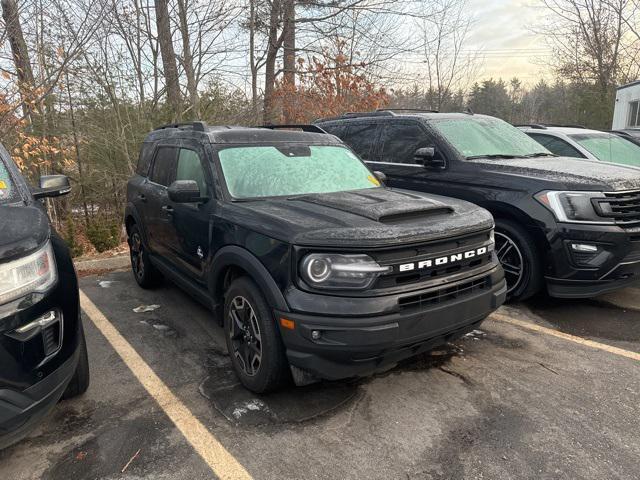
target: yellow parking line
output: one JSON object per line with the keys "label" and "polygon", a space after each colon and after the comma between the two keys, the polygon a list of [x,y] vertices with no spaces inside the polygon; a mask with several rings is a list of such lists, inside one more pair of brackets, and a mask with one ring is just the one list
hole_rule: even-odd
{"label": "yellow parking line", "polygon": [[635,352],[608,345],[558,331],[532,323],[515,319],[499,313],[494,313],[490,318],[530,330],[563,339],[578,344],[582,345],[634,360],[640,361],[640,353]]}
{"label": "yellow parking line", "polygon": [[244,468],[172,392],[135,350],[87,296],[80,290],[80,298],[83,311],[101,332],[149,394],[158,404],[192,446],[208,465],[216,476],[223,480],[230,479],[252,479],[250,475]]}

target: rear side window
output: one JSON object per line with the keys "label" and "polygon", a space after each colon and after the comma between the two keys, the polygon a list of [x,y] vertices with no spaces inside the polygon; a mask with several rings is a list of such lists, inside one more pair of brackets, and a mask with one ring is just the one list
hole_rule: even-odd
{"label": "rear side window", "polygon": [[528,135],[537,141],[546,148],[553,153],[560,156],[582,158],[586,158],[578,150],[562,139],[549,135],[532,133]]}
{"label": "rear side window", "polygon": [[142,176],[147,176],[149,172],[149,168],[151,161],[153,152],[154,144],[152,143],[143,143],[140,153],[136,170],[136,174],[137,173]]}
{"label": "rear side window", "polygon": [[157,149],[151,173],[149,177],[151,181],[160,185],[167,186],[173,181],[176,165],[177,147],[164,147],[164,146]]}
{"label": "rear side window", "polygon": [[207,194],[207,187],[204,170],[199,156],[197,152],[193,150],[181,148],[178,156],[175,180],[193,180],[198,184],[201,195],[206,196]]}
{"label": "rear side window", "polygon": [[425,131],[421,129],[419,125],[415,123],[390,123],[383,124],[381,137],[382,149],[382,160],[386,162],[413,164],[415,151],[420,148],[426,147],[432,144]]}
{"label": "rear side window", "polygon": [[349,125],[342,137],[343,141],[349,145],[362,160],[372,160],[373,149],[376,139],[377,123],[370,123],[368,124],[361,124]]}

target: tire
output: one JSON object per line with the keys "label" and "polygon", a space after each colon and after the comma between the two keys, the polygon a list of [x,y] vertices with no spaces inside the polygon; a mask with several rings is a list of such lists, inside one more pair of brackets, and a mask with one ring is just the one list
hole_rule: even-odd
{"label": "tire", "polygon": [[[532,238],[521,226],[509,220],[497,218],[495,230],[496,253],[504,269],[508,287],[507,296],[507,302],[516,302],[525,300],[538,293],[542,285],[542,267],[538,250]],[[517,268],[517,263],[520,263],[520,269]]]}
{"label": "tire", "polygon": [[248,277],[242,277],[233,281],[225,293],[224,320],[224,330],[228,351],[234,370],[240,381],[246,388],[256,393],[264,393],[276,390],[290,381],[291,375],[283,344],[270,307],[255,284]]}
{"label": "tire", "polygon": [[88,357],[84,331],[81,329],[79,348],[79,360],[75,371],[61,398],[64,399],[70,399],[84,394],[87,390],[90,384],[90,374]]}
{"label": "tire", "polygon": [[134,223],[129,230],[128,240],[130,251],[130,255],[132,270],[135,279],[139,286],[145,289],[156,287],[162,282],[162,275],[150,261],[147,249],[142,239],[142,235],[138,226]]}

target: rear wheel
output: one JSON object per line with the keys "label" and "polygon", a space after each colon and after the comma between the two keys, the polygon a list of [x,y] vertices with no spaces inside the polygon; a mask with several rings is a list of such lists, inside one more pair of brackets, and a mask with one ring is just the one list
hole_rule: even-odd
{"label": "rear wheel", "polygon": [[162,280],[162,275],[153,265],[149,259],[148,253],[144,244],[140,230],[138,226],[135,224],[130,227],[129,234],[129,242],[132,271],[137,282],[142,288],[151,288],[158,285]]}
{"label": "rear wheel", "polygon": [[507,300],[512,302],[525,300],[538,292],[542,283],[542,275],[541,264],[534,241],[524,229],[514,222],[502,219],[496,219],[495,236],[495,250],[504,270],[507,283]]}
{"label": "rear wheel", "polygon": [[224,325],[226,342],[233,367],[242,384],[248,389],[257,393],[263,393],[275,390],[284,385],[291,378],[284,347],[270,308],[260,291],[250,279],[242,277],[233,281],[225,294]]}

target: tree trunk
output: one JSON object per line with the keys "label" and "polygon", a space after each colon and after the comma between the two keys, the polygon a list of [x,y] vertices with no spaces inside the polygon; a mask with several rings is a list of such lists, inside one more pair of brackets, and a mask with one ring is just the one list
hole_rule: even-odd
{"label": "tree trunk", "polygon": [[296,102],[295,81],[296,61],[295,46],[296,36],[295,27],[295,0],[285,0],[283,7],[283,20],[284,24],[283,29],[283,85],[285,93],[285,98],[283,98],[283,106],[284,122],[287,124],[295,123],[295,110]]}
{"label": "tree trunk", "polygon": [[183,46],[183,52],[182,61],[187,81],[187,89],[189,96],[192,110],[196,119],[200,119],[200,111],[199,98],[193,62],[193,57],[190,44],[190,36],[188,28],[186,0],[177,0],[179,22]]}
{"label": "tree trunk", "polygon": [[181,119],[182,114],[180,86],[175,54],[173,46],[169,17],[167,0],[154,0],[155,2],[158,41],[160,48],[164,72],[168,103],[172,109],[172,118],[177,121]]}
{"label": "tree trunk", "polygon": [[256,61],[255,48],[256,24],[256,0],[250,0],[249,25],[249,49],[251,77],[252,105],[253,112],[256,122],[259,114],[258,107],[258,66]]}
{"label": "tree trunk", "polygon": [[33,106],[30,98],[33,92],[35,85],[35,81],[27,47],[24,37],[19,15],[19,11],[16,0],[1,0],[3,18],[5,22],[7,35],[11,48],[13,59],[17,74],[19,89],[23,106],[24,114],[30,123],[32,122]]}
{"label": "tree trunk", "polygon": [[278,119],[275,102],[275,84],[276,72],[275,72],[277,56],[281,43],[278,34],[278,29],[280,21],[281,9],[281,5],[280,0],[273,0],[270,15],[267,51],[265,65],[264,107],[264,124],[277,123]]}

